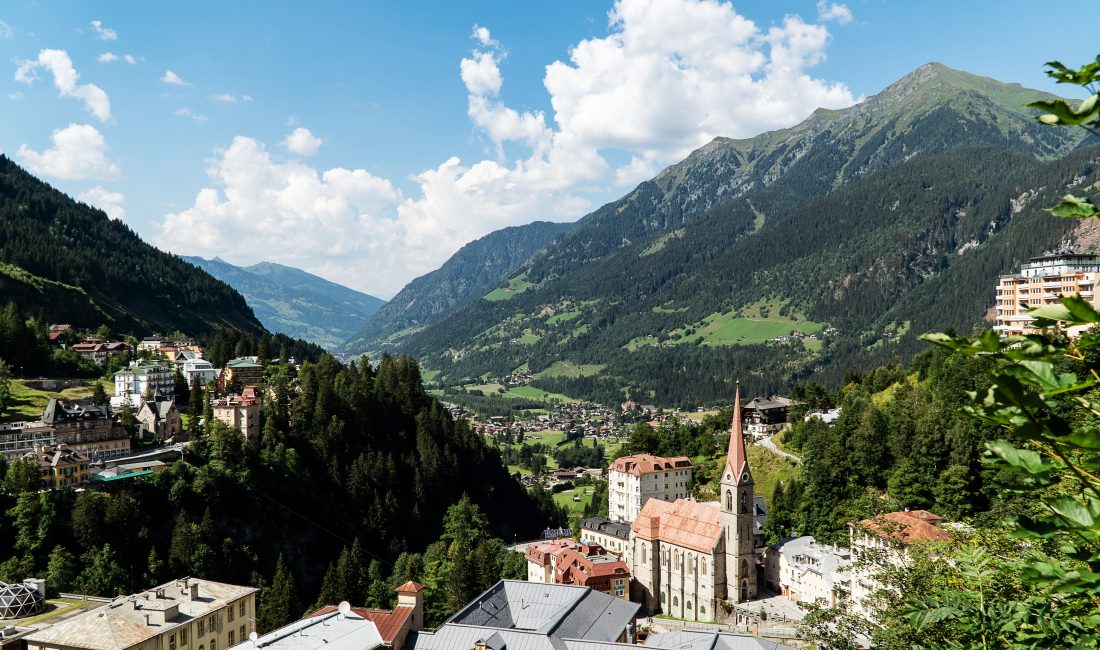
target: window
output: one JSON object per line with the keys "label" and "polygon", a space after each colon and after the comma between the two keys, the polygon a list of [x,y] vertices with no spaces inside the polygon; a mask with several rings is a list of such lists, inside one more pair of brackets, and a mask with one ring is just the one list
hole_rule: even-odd
{"label": "window", "polygon": [[234,608],[231,604],[227,609],[227,622],[233,622],[234,620]]}
{"label": "window", "polygon": [[246,603],[243,599],[239,604],[239,615],[243,618],[246,614]]}
{"label": "window", "polygon": [[661,602],[664,603],[666,602],[666,595],[663,591],[661,594]]}
{"label": "window", "polygon": [[235,632],[231,629],[228,633],[228,638],[227,647],[231,647],[235,645]]}
{"label": "window", "polygon": [[705,608],[706,607],[701,605],[699,608],[699,613],[700,615],[704,615],[706,613]]}
{"label": "window", "polygon": [[208,650],[216,650],[216,643],[217,643],[215,639],[210,640],[210,649]]}
{"label": "window", "polygon": [[185,627],[180,629],[179,635],[180,637],[180,645],[186,645],[188,641],[187,640],[187,628]]}
{"label": "window", "polygon": [[673,595],[672,602],[673,607],[677,607],[679,604],[678,597]]}
{"label": "window", "polygon": [[732,512],[733,508],[732,492],[727,490],[726,497],[726,510]]}
{"label": "window", "polygon": [[[205,636],[205,619],[200,619],[198,622],[198,629],[197,633],[199,637]],[[200,650],[203,650],[202,646],[200,646]]]}
{"label": "window", "polygon": [[246,627],[245,625],[241,625],[239,629],[241,642],[242,641],[243,642],[246,637]]}
{"label": "window", "polygon": [[169,650],[175,650],[176,648],[176,636],[175,634],[171,634],[170,636],[169,634]]}
{"label": "window", "polygon": [[[214,614],[208,617],[208,626],[211,633],[215,633],[217,626],[217,616],[218,615]],[[212,647],[211,650],[215,650]]]}
{"label": "window", "polygon": [[690,610],[693,609],[693,606],[691,601],[687,601],[686,604],[686,608]]}

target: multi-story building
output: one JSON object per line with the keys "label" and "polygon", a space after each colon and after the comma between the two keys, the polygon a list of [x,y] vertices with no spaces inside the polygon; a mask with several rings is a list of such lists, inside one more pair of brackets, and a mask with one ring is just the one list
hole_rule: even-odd
{"label": "multi-story building", "polygon": [[56,443],[55,431],[51,428],[45,426],[39,421],[20,421],[22,422],[0,423],[0,457],[9,461],[20,458],[37,447],[53,447]]}
{"label": "multi-story building", "polygon": [[765,582],[773,589],[792,601],[813,603],[822,600],[826,606],[834,607],[844,602],[849,589],[849,577],[848,568],[851,563],[850,549],[819,543],[811,536],[784,539],[766,550],[765,563]]}
{"label": "multi-story building", "polygon": [[130,438],[123,426],[115,420],[104,407],[92,405],[68,404],[51,397],[42,415],[42,425],[54,431],[56,441],[84,454],[93,460],[105,460],[128,454],[130,450]]}
{"label": "multi-story building", "polygon": [[783,429],[787,423],[787,417],[791,401],[787,398],[776,396],[770,397],[758,397],[747,403],[743,409],[744,424],[746,433],[756,439],[767,437]]}
{"label": "multi-story building", "polygon": [[880,583],[877,573],[887,566],[902,567],[909,562],[909,547],[913,545],[949,541],[952,535],[941,526],[942,518],[926,510],[907,510],[889,513],[849,524],[851,556],[853,564],[851,568],[851,607],[853,611],[869,619],[874,619],[876,614],[869,597],[880,589],[889,587]]}
{"label": "multi-story building", "polygon": [[227,650],[255,631],[256,603],[256,588],[232,585],[193,578],[183,578],[134,595],[119,597],[104,607],[80,614],[24,637],[26,650]]}
{"label": "multi-story building", "polygon": [[252,386],[262,386],[264,378],[264,366],[250,358],[236,358],[228,362],[221,376],[222,387],[226,388],[238,382],[241,387]]}
{"label": "multi-story building", "polygon": [[115,388],[115,397],[125,399],[135,396],[139,398],[145,395],[147,390],[151,387],[155,398],[171,398],[174,394],[174,374],[169,364],[162,361],[139,360],[131,363],[127,369],[118,372],[114,374]]}
{"label": "multi-story building", "polygon": [[143,439],[147,437],[165,440],[179,434],[182,430],[181,417],[173,400],[145,401],[135,416],[141,425],[141,431],[139,435]]}
{"label": "multi-story building", "polygon": [[212,401],[212,408],[214,417],[232,428],[239,430],[246,440],[252,444],[258,444],[260,439],[260,400],[256,393],[255,389],[250,386],[243,390],[240,395],[232,395]]}
{"label": "multi-story building", "polygon": [[[1024,335],[1037,332],[1032,326],[1033,317],[1028,316],[1026,312],[1048,304],[1058,303],[1058,297],[1078,295],[1085,299],[1096,307],[1100,307],[1096,292],[1096,283],[1100,277],[1100,259],[1093,255],[1062,253],[1031,258],[1021,269],[1020,274],[1001,275],[996,292],[996,315],[994,329],[1000,336]],[[1076,333],[1071,327],[1071,334]]]}
{"label": "multi-story building", "polygon": [[596,544],[613,553],[622,556],[629,541],[630,525],[623,522],[614,522],[601,517],[592,517],[582,520],[579,539]]}
{"label": "multi-story building", "polygon": [[666,458],[646,454],[618,457],[610,466],[608,477],[609,518],[613,521],[630,523],[636,518],[644,505],[650,498],[671,501],[689,497],[693,470],[690,459],[685,456]]}
{"label": "multi-story building", "polygon": [[607,554],[605,550],[598,546],[589,544],[582,544],[579,548],[565,548],[557,554],[553,575],[553,582],[557,584],[569,584],[589,587],[600,592],[626,599],[630,599],[630,571],[626,564],[616,556]]}
{"label": "multi-story building", "polygon": [[89,466],[90,462],[88,457],[78,451],[71,449],[66,445],[60,444],[52,447],[40,447],[24,455],[24,459],[37,464],[40,472],[40,485],[42,489],[56,489],[81,486],[90,479]]}
{"label": "multi-story building", "polygon": [[188,386],[194,387],[196,379],[204,387],[217,376],[217,371],[210,362],[200,358],[185,360],[182,365],[182,373],[186,380]]}

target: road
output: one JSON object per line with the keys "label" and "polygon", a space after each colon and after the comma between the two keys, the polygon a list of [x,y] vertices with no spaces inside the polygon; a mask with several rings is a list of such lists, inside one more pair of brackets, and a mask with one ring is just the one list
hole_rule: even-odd
{"label": "road", "polygon": [[760,440],[757,444],[758,444],[775,454],[789,459],[796,463],[801,464],[802,462],[801,458],[780,449],[775,445],[772,439],[773,435]]}

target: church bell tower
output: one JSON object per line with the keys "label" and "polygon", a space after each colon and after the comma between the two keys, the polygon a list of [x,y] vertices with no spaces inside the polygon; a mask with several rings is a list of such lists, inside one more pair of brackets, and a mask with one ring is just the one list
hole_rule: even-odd
{"label": "church bell tower", "polygon": [[740,386],[738,380],[734,400],[728,452],[720,483],[721,497],[721,520],[725,542],[725,576],[727,600],[734,602],[741,602],[755,598],[757,591],[757,580],[753,538],[754,504],[753,481],[748,464],[744,439],[740,403]]}

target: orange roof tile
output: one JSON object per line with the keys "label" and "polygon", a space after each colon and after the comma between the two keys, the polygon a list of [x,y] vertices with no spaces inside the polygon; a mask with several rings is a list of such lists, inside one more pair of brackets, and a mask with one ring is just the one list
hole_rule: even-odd
{"label": "orange roof tile", "polygon": [[423,590],[427,587],[421,584],[411,580],[409,580],[396,588],[395,591],[399,593],[406,592],[411,592],[415,593]]}
{"label": "orange roof tile", "polygon": [[747,453],[745,448],[740,403],[740,387],[738,379],[736,385],[735,396],[732,414],[730,437],[725,471],[732,474],[732,482],[735,486],[740,484],[742,474],[748,472]]}
{"label": "orange roof tile", "polygon": [[[405,605],[399,605],[392,610],[383,610],[354,607],[350,610],[356,615],[373,622],[378,629],[379,634],[386,645],[392,645],[398,633],[408,619],[412,616],[413,607]],[[306,616],[310,618],[331,613],[338,610],[336,606],[328,605]]]}
{"label": "orange roof tile", "polygon": [[889,513],[860,521],[861,525],[877,536],[896,540],[904,544],[910,544],[916,542],[928,542],[949,540],[951,536],[949,532],[937,527],[936,522],[940,521],[941,517],[925,510],[903,511]]}
{"label": "orange roof tile", "polygon": [[639,476],[643,474],[692,468],[691,460],[685,456],[679,456],[667,458],[646,454],[637,454],[629,456],[625,456],[615,459],[611,465],[610,470]]}
{"label": "orange roof tile", "polygon": [[711,552],[718,541],[721,533],[720,510],[712,506],[688,500],[681,499],[671,503],[651,498],[644,506],[632,525],[632,529],[638,536],[648,540],[658,539],[663,542],[702,552]]}

